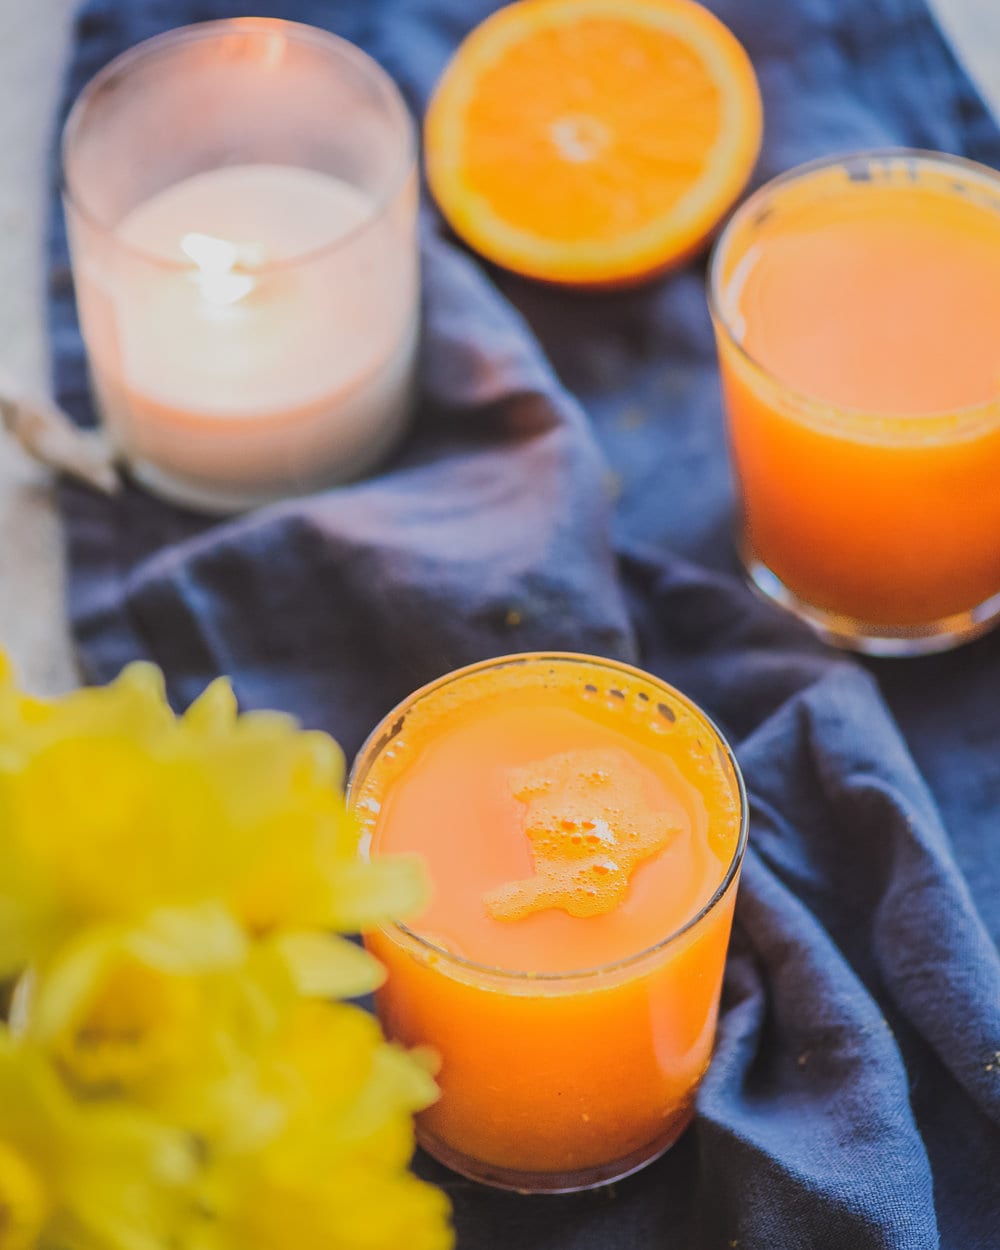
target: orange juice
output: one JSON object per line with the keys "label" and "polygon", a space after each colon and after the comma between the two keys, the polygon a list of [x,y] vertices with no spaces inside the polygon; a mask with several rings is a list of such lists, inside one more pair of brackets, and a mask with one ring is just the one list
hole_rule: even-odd
{"label": "orange juice", "polygon": [[732,449],[744,515],[744,556],[756,584],[840,641],[868,650],[900,653],[941,648],[983,629],[1000,614],[1000,174],[953,157],[892,151],[860,155],[805,167],[769,184],[744,204],[720,239],[712,265],[711,293]]}
{"label": "orange juice", "polygon": [[431,1044],[441,1055],[440,1100],[419,1118],[419,1140],[438,1159],[479,1180],[520,1189],[552,1192],[595,1185],[633,1171],[672,1144],[691,1118],[695,1092],[709,1060],[746,824],[740,777],[727,746],[702,712],[676,691],[634,668],[588,657],[559,654],[509,657],[463,669],[418,692],[387,717],[358,757],[350,793],[374,855],[417,852],[426,860],[434,898],[418,919],[370,934],[369,945],[389,969],[377,1006],[388,1034],[410,1045]]}

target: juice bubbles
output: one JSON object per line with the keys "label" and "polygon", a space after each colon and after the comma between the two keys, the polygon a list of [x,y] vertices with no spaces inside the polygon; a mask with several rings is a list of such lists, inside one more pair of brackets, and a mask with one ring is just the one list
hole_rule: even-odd
{"label": "juice bubbles", "polygon": [[739,772],[725,743],[703,713],[676,691],[636,669],[583,655],[513,656],[463,669],[419,691],[387,717],[358,757],[351,788],[351,803],[363,821],[373,855],[417,851],[427,864],[435,895],[421,917],[371,934],[368,944],[389,969],[377,1006],[387,1033],[409,1045],[428,1043],[441,1054],[441,1099],[418,1120],[419,1141],[442,1161],[481,1181],[526,1190],[554,1192],[602,1183],[640,1167],[672,1144],[691,1118],[695,1093],[710,1056],[738,873],[746,837],[745,805]]}
{"label": "juice bubbles", "polygon": [[803,616],[835,641],[873,652],[902,654],[943,648],[981,631],[1000,614],[1000,174],[955,158],[899,151],[863,154],[804,167],[770,183],[743,205],[719,240],[712,266],[711,295],[734,464],[743,502],[743,557],[757,587]]}

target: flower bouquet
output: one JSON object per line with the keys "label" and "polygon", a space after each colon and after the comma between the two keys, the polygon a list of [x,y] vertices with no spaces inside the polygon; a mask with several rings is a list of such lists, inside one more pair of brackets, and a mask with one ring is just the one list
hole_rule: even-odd
{"label": "flower bouquet", "polygon": [[412,911],[424,890],[419,864],[403,859],[364,862],[357,856],[357,834],[340,797],[343,758],[334,741],[274,712],[239,715],[230,686],[216,681],[180,719],[169,709],[158,669],[133,664],[112,685],[42,702],[19,691],[0,656],[0,979],[4,985],[0,1031],[0,1250],[399,1250],[442,1250],[451,1244],[446,1199],[406,1171],[413,1147],[412,1113],[434,1100],[433,1057],[387,1045],[370,1015],[344,1000],[376,987],[383,970],[365,951],[342,935]]}

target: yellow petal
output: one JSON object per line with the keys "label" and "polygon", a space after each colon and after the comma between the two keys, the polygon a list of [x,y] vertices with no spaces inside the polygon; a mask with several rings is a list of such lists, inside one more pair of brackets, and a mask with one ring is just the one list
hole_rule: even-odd
{"label": "yellow petal", "polygon": [[327,786],[338,791],[342,787],[345,773],[345,760],[343,752],[338,743],[328,735],[317,731],[308,731],[299,735],[298,744],[301,759],[309,766],[308,771],[302,769],[300,776],[319,786]]}
{"label": "yellow petal", "polygon": [[280,934],[275,940],[275,944],[287,962],[299,992],[309,997],[348,998],[369,993],[383,983],[386,974],[383,966],[364,949],[343,938],[314,932],[303,931]]}
{"label": "yellow petal", "polygon": [[142,925],[130,931],[125,942],[128,950],[140,961],[166,972],[178,974],[190,974],[238,965],[245,958],[247,946],[243,933],[229,912],[220,904],[207,903],[186,908],[160,908],[151,913]]}
{"label": "yellow petal", "polygon": [[408,1112],[421,1110],[435,1102],[439,1096],[438,1087],[426,1065],[428,1057],[425,1051],[420,1054],[419,1060],[397,1045],[383,1045],[376,1054],[371,1085],[373,1097],[396,1109],[403,1108]]}
{"label": "yellow petal", "polygon": [[364,861],[359,859],[336,865],[332,886],[332,922],[343,931],[362,931],[390,919],[404,919],[419,911],[429,897],[429,885],[423,861],[418,856],[398,855]]}
{"label": "yellow petal", "polygon": [[0,1137],[0,1211],[2,1218],[0,1229],[3,1250],[34,1250],[47,1220],[49,1201],[43,1181],[21,1153]]}
{"label": "yellow petal", "polygon": [[190,1186],[196,1177],[192,1145],[181,1136],[126,1108],[97,1108],[79,1115],[75,1128],[76,1161],[72,1171],[63,1177],[63,1200],[66,1208],[62,1238],[54,1228],[53,1243],[116,1250],[167,1250],[179,1244],[178,1232],[185,1218]]}
{"label": "yellow petal", "polygon": [[259,1250],[333,1250],[446,1250],[454,1244],[448,1221],[449,1203],[441,1192],[405,1173],[338,1161],[338,1166],[316,1175],[273,1175],[266,1171],[258,1184],[244,1187],[241,1206],[236,1210],[234,1244]]}
{"label": "yellow petal", "polygon": [[108,689],[128,690],[159,706],[166,705],[166,692],[164,675],[158,667],[149,662],[132,662],[122,670],[116,681]]}
{"label": "yellow petal", "polygon": [[229,729],[236,723],[238,708],[236,698],[228,678],[219,678],[210,684],[192,704],[182,718],[184,726],[202,734],[219,733]]}
{"label": "yellow petal", "polygon": [[279,743],[293,738],[300,732],[298,719],[287,713],[270,710],[252,710],[244,714],[239,720],[238,724],[241,735],[250,739],[271,741]]}
{"label": "yellow petal", "polygon": [[115,939],[106,932],[95,935],[89,934],[69,944],[43,974],[35,974],[23,1006],[27,1031],[44,1045],[48,1045],[71,1025],[82,1003],[103,977],[113,958]]}
{"label": "yellow petal", "polygon": [[127,666],[115,681],[106,687],[85,689],[66,696],[62,704],[69,710],[77,709],[85,717],[98,717],[111,720],[120,731],[143,743],[153,741],[175,726],[175,717],[167,701],[163,674],[156,666],[145,662],[137,662]]}

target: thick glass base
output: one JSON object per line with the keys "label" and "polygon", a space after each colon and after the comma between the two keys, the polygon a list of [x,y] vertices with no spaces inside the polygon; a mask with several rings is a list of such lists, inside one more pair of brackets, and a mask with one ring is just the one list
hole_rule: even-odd
{"label": "thick glass base", "polygon": [[679,1138],[691,1122],[694,1113],[692,1105],[681,1118],[672,1120],[666,1133],[626,1156],[601,1165],[559,1172],[543,1172],[523,1171],[490,1164],[463,1154],[417,1125],[417,1142],[436,1160],[466,1178],[492,1187],[525,1194],[565,1194],[598,1188],[620,1180],[641,1170],[663,1155]]}
{"label": "thick glass base", "polygon": [[813,606],[799,598],[761,561],[745,548],[741,554],[750,584],[769,601],[789,611],[808,625],[827,642],[835,646],[865,654],[884,657],[901,657],[925,655],[950,650],[983,634],[1000,623],[1000,592],[970,610],[918,625],[889,625],[875,624]]}
{"label": "thick glass base", "polygon": [[184,477],[166,472],[148,462],[134,461],[128,465],[131,476],[139,485],[160,498],[181,508],[218,516],[232,515],[275,502],[282,496],[274,492],[259,493],[251,490],[221,489],[211,485],[203,485]]}
{"label": "thick glass base", "polygon": [[125,459],[132,478],[149,492],[181,508],[218,516],[233,515],[352,482],[372,471],[383,459],[399,439],[406,425],[408,410],[403,410],[383,435],[354,455],[320,473],[290,475],[284,481],[240,484],[206,481],[194,476],[170,471],[147,460],[125,454]]}
{"label": "thick glass base", "polygon": [[409,423],[413,405],[417,332],[415,319],[391,360],[349,392],[334,394],[285,414],[271,413],[265,417],[221,418],[179,411],[124,387],[114,374],[90,364],[91,391],[103,428],[134,481],[153,494],[184,509],[220,516],[232,515],[352,482],[372,472],[401,440]]}

